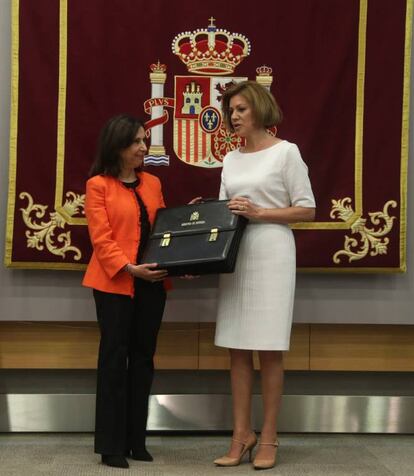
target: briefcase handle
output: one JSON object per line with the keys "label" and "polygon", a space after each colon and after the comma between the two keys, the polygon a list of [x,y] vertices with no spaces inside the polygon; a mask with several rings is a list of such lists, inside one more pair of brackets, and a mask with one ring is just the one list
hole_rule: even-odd
{"label": "briefcase handle", "polygon": [[201,199],[199,203],[203,203],[217,201],[229,201],[227,200],[220,200],[217,198],[204,198],[202,199]]}

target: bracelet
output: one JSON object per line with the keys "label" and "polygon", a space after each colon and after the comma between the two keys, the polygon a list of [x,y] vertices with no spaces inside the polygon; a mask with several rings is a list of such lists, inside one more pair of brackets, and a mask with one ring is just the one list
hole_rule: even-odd
{"label": "bracelet", "polygon": [[128,264],[124,266],[124,271],[131,275],[132,275],[132,271],[131,273],[129,266],[132,264],[130,263],[128,263]]}

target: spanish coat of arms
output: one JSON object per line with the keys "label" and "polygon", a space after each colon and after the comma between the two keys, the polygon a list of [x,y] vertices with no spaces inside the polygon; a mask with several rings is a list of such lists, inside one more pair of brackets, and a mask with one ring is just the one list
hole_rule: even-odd
{"label": "spanish coat of arms", "polygon": [[[234,83],[248,79],[249,78],[233,76],[235,69],[250,52],[251,48],[249,40],[243,35],[216,28],[214,23],[215,19],[210,17],[210,23],[207,29],[199,29],[192,32],[184,32],[177,35],[172,41],[172,51],[186,66],[190,75],[186,76],[174,76],[174,98],[164,98],[164,86],[167,78],[166,66],[158,61],[150,66],[151,96],[144,104],[145,111],[152,116],[146,125],[147,131],[151,131],[151,144],[145,160],[145,165],[169,165],[169,157],[166,153],[163,141],[163,126],[169,119],[168,108],[174,108],[173,123],[173,144],[175,155],[182,161],[189,165],[210,168],[221,167],[223,159],[226,153],[240,146],[243,141],[237,135],[227,130],[222,120],[220,100],[223,92]],[[266,66],[257,67],[256,81],[269,89],[273,80],[272,69]]]}

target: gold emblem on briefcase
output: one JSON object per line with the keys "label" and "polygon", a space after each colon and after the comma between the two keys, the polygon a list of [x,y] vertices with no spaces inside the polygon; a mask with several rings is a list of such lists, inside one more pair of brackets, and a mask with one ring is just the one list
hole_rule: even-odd
{"label": "gold emblem on briefcase", "polygon": [[190,221],[195,221],[199,220],[200,215],[198,211],[194,211],[194,213],[193,211],[190,217]]}

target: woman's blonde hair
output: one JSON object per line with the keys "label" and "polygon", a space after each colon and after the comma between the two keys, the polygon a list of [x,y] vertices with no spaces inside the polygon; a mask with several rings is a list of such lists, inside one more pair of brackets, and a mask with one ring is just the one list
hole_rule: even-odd
{"label": "woman's blonde hair", "polygon": [[222,96],[222,107],[223,117],[226,127],[232,132],[234,132],[231,122],[230,101],[233,96],[240,95],[246,99],[252,109],[256,126],[266,128],[278,125],[282,121],[283,115],[281,110],[275,99],[269,90],[255,81],[248,80],[234,84],[225,91]]}

